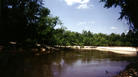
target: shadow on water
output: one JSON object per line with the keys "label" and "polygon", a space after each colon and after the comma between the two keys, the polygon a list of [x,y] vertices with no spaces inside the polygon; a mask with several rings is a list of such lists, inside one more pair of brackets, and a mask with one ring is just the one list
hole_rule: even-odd
{"label": "shadow on water", "polygon": [[134,60],[134,57],[124,56],[125,55],[120,55],[109,52],[95,51],[86,51],[72,50],[68,51],[66,50],[62,51],[51,54],[44,56],[29,56],[29,57],[19,54],[5,54],[7,53],[0,54],[1,55],[0,58],[1,63],[0,64],[0,72],[2,77],[111,77],[117,74],[124,69],[128,65],[130,61]]}
{"label": "shadow on water", "polygon": [[0,77],[24,77],[24,59],[23,55],[19,54],[14,55],[16,54],[2,53],[0,55]]}

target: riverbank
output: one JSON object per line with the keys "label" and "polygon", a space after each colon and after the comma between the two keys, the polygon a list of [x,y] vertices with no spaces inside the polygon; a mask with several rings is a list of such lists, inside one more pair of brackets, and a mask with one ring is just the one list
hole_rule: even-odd
{"label": "riverbank", "polygon": [[[8,47],[8,50],[6,47],[6,51],[8,51],[8,53],[13,53],[17,54],[18,51],[20,53],[18,54],[19,56],[23,54],[23,57],[24,55],[24,54],[28,54],[30,57],[30,53],[31,54],[35,56],[39,56],[43,55],[52,54],[55,52],[57,52],[63,49],[70,50],[74,49],[77,50],[75,49],[84,50],[97,50],[104,51],[108,51],[121,54],[129,55],[133,55],[133,56],[137,54],[137,48],[133,47],[110,47],[94,46],[82,46],[84,47],[80,46],[64,46],[56,47],[58,46],[53,47],[49,46],[42,46],[44,47],[40,47],[28,48],[29,49],[24,48],[10,47]],[[127,66],[125,70],[120,72],[119,75],[115,76],[116,77],[138,77],[138,64],[137,59],[133,61]],[[2,48],[2,45],[0,48],[3,52],[5,49],[5,47]],[[0,59],[5,61],[5,58]],[[8,57],[7,53],[6,56]],[[21,52],[22,54],[20,54]]]}
{"label": "riverbank", "polygon": [[[125,68],[126,69],[122,71],[117,75],[113,77],[138,77],[138,61],[136,60],[132,62]],[[136,59],[137,59],[137,58],[136,57]]]}
{"label": "riverbank", "polygon": [[110,46],[52,46],[54,47],[48,46],[42,46],[44,47],[39,46],[30,48],[25,48],[19,47],[19,48],[15,46],[11,47],[10,45],[10,47],[0,46],[0,52],[4,50],[7,50],[11,52],[14,52],[19,51],[17,52],[21,51],[19,52],[24,52],[25,49],[26,51],[26,49],[30,51],[31,51],[37,55],[40,54],[45,54],[50,53],[54,51],[59,51],[61,49],[73,49],[77,50],[75,49],[84,50],[96,50],[103,51],[107,51],[119,54],[127,55],[132,56],[136,56],[138,53],[138,47],[124,47]]}
{"label": "riverbank", "polygon": [[106,51],[114,52],[114,53],[127,55],[136,56],[137,54],[138,48],[136,47],[118,47],[114,46],[110,47],[98,46],[59,46],[62,48],[69,48],[74,49],[87,50],[93,50]]}
{"label": "riverbank", "polygon": [[[85,47],[77,46],[65,46],[67,47],[63,46],[61,47],[66,48],[76,49],[83,50],[95,50],[104,51],[108,51],[119,54],[127,55],[132,56],[136,56],[138,51],[138,48],[136,47],[114,47],[116,46],[112,47],[108,47],[96,46],[83,46]],[[126,70],[121,71],[119,71],[121,72],[117,75],[113,77],[138,77],[138,62],[136,57],[136,60],[135,60],[131,62],[130,63],[125,69]]]}

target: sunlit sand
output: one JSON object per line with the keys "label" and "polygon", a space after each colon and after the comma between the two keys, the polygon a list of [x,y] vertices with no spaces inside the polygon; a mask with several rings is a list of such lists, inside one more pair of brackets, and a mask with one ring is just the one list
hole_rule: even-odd
{"label": "sunlit sand", "polygon": [[[83,46],[85,47],[77,46],[67,46],[65,47],[67,48],[77,49],[88,50],[96,50],[105,51],[109,51],[120,54],[129,55],[133,55],[131,56],[137,55],[138,48],[136,47],[117,47],[113,46],[115,47],[111,47],[97,46]],[[66,46],[63,46],[60,47],[64,47]]]}

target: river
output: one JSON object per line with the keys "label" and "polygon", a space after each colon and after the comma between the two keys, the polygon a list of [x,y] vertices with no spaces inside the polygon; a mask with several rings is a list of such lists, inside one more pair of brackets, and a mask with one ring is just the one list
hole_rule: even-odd
{"label": "river", "polygon": [[116,54],[111,52],[91,50],[62,50],[62,51],[49,54],[45,56],[36,56],[26,57],[18,55],[19,56],[14,56],[14,58],[6,58],[7,60],[2,61],[2,63],[0,65],[2,68],[0,71],[4,77],[111,77],[116,75],[121,71],[125,69],[125,68],[130,62],[134,57],[123,55]]}

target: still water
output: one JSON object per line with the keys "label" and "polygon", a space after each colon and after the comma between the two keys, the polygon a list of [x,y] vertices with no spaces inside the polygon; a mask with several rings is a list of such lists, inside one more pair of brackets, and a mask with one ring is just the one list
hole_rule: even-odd
{"label": "still water", "polygon": [[[127,65],[128,65],[130,60],[134,58],[133,57],[125,56],[126,55],[121,55],[109,52],[98,51],[92,50],[86,51],[73,50],[69,51],[62,51],[47,55],[48,56],[43,56],[27,57],[21,58],[15,57],[15,60],[11,59],[8,60],[10,64],[8,64],[8,68],[6,65],[3,71],[2,69],[0,72],[4,72],[6,74],[4,77],[42,77],[111,77],[118,74],[120,71],[124,70]],[[4,60],[3,63],[5,62],[3,65],[7,64]],[[6,71],[5,69],[6,67]]]}
{"label": "still water", "polygon": [[128,59],[130,58],[123,55],[120,55],[109,52],[95,51],[81,51],[75,50],[77,51],[62,51],[46,57],[36,57],[30,58],[25,60],[25,69],[24,67],[25,72],[24,73],[25,77],[111,77],[117,74],[125,68],[129,63]]}

